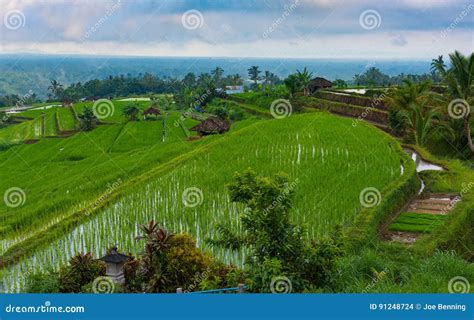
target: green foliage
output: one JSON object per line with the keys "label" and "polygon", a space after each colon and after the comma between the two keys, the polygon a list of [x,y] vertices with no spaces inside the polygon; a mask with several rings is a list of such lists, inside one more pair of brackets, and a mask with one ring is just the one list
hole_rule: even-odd
{"label": "green foliage", "polygon": [[219,227],[221,238],[215,241],[209,240],[211,244],[226,247],[234,250],[243,245],[250,247],[251,253],[248,259],[251,289],[258,292],[270,292],[272,280],[276,277],[286,277],[290,279],[291,285],[295,291],[302,291],[307,288],[322,287],[330,286],[331,267],[341,252],[341,246],[332,239],[311,243],[304,239],[303,230],[291,222],[289,213],[292,207],[292,201],[294,190],[294,186],[290,184],[287,175],[279,174],[269,178],[257,176],[251,169],[235,175],[234,182],[228,185],[231,201],[244,204],[246,208],[240,217],[244,231],[243,235],[233,235],[227,228]]}
{"label": "green foliage", "polygon": [[26,279],[25,287],[24,291],[27,293],[59,293],[61,286],[59,279],[59,273],[52,270],[51,268],[47,270],[29,274]]}
{"label": "green foliage", "polygon": [[87,107],[85,107],[82,114],[78,115],[80,122],[79,126],[82,131],[88,131],[92,130],[95,126],[96,122],[98,121],[91,108]]}
{"label": "green foliage", "polygon": [[122,112],[127,117],[129,121],[136,121],[137,119],[138,114],[142,111],[140,109],[136,104],[132,104],[125,107]]}
{"label": "green foliage", "polygon": [[[441,98],[439,95],[429,91],[430,87],[430,83],[426,82],[415,84],[408,80],[406,80],[403,87],[392,91],[388,100],[392,108],[391,114],[393,129],[398,130],[400,124],[408,130],[410,136],[417,145],[425,145],[432,134],[438,130],[443,130],[449,134],[451,130],[443,118],[443,115],[438,105]],[[401,119],[401,123],[397,120]]]}
{"label": "green foliage", "polygon": [[196,241],[190,236],[185,234],[177,235],[171,234],[164,229],[160,228],[154,221],[150,221],[148,225],[142,226],[143,234],[140,239],[146,239],[145,249],[140,259],[127,262],[124,267],[124,271],[127,290],[134,292],[176,292],[176,288],[180,287],[188,291],[198,290],[201,282],[209,284],[209,281],[216,281],[220,283],[213,282],[216,286],[221,285],[221,281],[217,274],[218,268],[218,264],[209,256],[203,253],[196,245]]}
{"label": "green foliage", "polygon": [[75,293],[82,291],[82,287],[90,283],[99,276],[104,276],[106,267],[104,262],[94,259],[91,253],[87,253],[85,254],[79,253],[70,259],[69,264],[62,267],[59,272],[60,292]]}
{"label": "green foliage", "polygon": [[423,214],[417,213],[404,212],[389,226],[389,230],[394,231],[420,232],[430,232],[443,225],[447,217],[446,215]]}

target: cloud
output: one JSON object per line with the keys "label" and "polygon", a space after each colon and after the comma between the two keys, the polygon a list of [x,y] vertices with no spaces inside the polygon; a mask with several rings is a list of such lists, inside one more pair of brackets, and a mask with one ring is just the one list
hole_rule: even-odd
{"label": "cloud", "polygon": [[[449,27],[470,2],[459,0],[401,0],[396,2],[368,0],[355,1],[331,0],[229,0],[225,1],[205,0],[178,1],[124,0],[2,0],[2,9],[22,11],[26,18],[25,27],[12,31],[0,24],[0,52],[24,51],[86,53],[137,55],[201,55],[208,56],[223,55],[227,56],[246,55],[312,57],[326,56],[338,57],[355,55],[368,57],[407,56],[418,57],[438,54],[456,49],[472,50],[472,39],[469,35],[474,25],[471,12],[450,31],[444,42],[432,44],[433,39]],[[377,11],[381,17],[382,24],[372,31],[362,28],[359,21],[360,14],[368,9]],[[202,26],[192,30],[186,29],[181,21],[183,13],[191,9],[200,11],[203,18]]]}

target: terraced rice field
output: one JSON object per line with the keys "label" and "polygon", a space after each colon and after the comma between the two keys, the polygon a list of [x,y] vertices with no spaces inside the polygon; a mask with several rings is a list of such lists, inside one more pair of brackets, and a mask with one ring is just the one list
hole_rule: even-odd
{"label": "terraced rice field", "polygon": [[[349,223],[362,208],[360,201],[360,192],[368,187],[380,189],[400,176],[400,160],[392,145],[392,139],[371,127],[363,124],[353,127],[351,121],[326,114],[318,113],[290,117],[282,120],[262,121],[230,134],[216,143],[206,152],[196,152],[192,158],[182,163],[175,169],[158,176],[150,183],[134,189],[93,218],[63,237],[7,271],[3,276],[8,291],[21,290],[21,276],[36,268],[57,267],[78,251],[90,251],[99,257],[110,244],[117,244],[122,251],[136,253],[143,244],[137,244],[135,238],[139,231],[139,225],[153,219],[171,231],[192,233],[197,238],[199,245],[225,261],[243,265],[242,252],[229,252],[208,247],[204,240],[215,235],[215,225],[219,222],[225,222],[238,233],[240,225],[237,215],[244,209],[230,202],[225,186],[231,181],[234,173],[251,167],[261,175],[270,175],[280,172],[286,172],[295,191],[293,218],[296,222],[305,226],[308,238],[317,238],[332,231],[336,225]],[[180,128],[168,126],[170,135]]]}

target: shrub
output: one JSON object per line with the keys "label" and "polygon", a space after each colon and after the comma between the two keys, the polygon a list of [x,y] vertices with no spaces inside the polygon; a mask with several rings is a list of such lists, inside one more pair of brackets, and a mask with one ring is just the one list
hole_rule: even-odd
{"label": "shrub", "polygon": [[90,253],[83,254],[79,253],[70,259],[69,264],[61,268],[59,273],[60,291],[63,292],[69,292],[73,293],[82,291],[82,287],[92,282],[96,278],[100,276],[104,276],[106,268],[104,262],[94,259]]}
{"label": "shrub", "polygon": [[60,293],[60,287],[59,274],[50,268],[49,270],[44,271],[36,273],[33,273],[27,276],[26,281],[25,292],[30,293]]}

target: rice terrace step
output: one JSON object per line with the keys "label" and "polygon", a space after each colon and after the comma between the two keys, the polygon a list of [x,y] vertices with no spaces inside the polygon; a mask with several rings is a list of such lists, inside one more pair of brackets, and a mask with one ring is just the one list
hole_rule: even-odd
{"label": "rice terrace step", "polygon": [[387,241],[409,244],[416,242],[418,238],[425,234],[429,233],[433,231],[444,223],[449,213],[461,199],[457,194],[434,194],[432,193],[413,199],[397,217],[384,227],[386,228],[382,233],[382,238]]}

